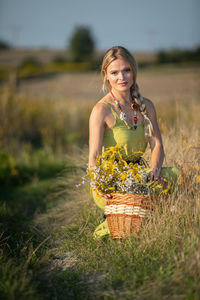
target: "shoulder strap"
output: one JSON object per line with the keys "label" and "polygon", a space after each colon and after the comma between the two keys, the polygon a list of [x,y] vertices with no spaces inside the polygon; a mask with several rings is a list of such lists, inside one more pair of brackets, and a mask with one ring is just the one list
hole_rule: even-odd
{"label": "shoulder strap", "polygon": [[98,102],[106,104],[110,109],[112,113],[115,117],[117,116],[118,117],[117,113],[116,112],[113,108],[111,104],[106,102],[102,100],[101,100]]}

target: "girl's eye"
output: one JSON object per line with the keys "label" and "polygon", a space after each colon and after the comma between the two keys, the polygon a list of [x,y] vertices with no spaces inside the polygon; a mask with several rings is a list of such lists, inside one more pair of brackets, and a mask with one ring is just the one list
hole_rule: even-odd
{"label": "girl's eye", "polygon": [[126,68],[125,71],[126,72],[130,72],[131,71],[130,68]]}
{"label": "girl's eye", "polygon": [[117,73],[117,71],[115,71],[111,72],[112,75],[116,75]]}

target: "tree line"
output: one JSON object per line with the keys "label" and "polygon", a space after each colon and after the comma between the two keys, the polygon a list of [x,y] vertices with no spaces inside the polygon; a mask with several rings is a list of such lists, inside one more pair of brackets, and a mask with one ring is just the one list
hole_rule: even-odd
{"label": "tree line", "polygon": [[[74,28],[74,29],[69,40],[69,44],[68,49],[70,61],[78,63],[81,62],[91,62],[96,63],[94,62],[98,60],[95,56],[96,48],[96,43],[90,27],[86,26],[78,26]],[[200,45],[194,49],[182,49],[176,48],[168,50],[161,50],[157,52],[156,57],[156,64],[169,63],[194,62],[200,62]],[[10,44],[0,39],[0,50],[8,50],[14,48]],[[60,62],[64,62],[63,59],[60,59]]]}

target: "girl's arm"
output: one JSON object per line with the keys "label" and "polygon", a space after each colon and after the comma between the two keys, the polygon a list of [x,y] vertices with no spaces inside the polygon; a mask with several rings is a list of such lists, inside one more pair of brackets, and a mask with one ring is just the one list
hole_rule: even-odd
{"label": "girl's arm", "polygon": [[149,142],[151,150],[152,155],[151,160],[151,171],[149,175],[149,179],[150,181],[159,179],[161,169],[164,159],[164,151],[161,134],[160,131],[157,120],[156,111],[154,106],[152,102],[151,101],[146,99],[146,108],[147,114],[152,123],[153,129],[153,134],[151,138],[149,138]]}
{"label": "girl's arm", "polygon": [[101,103],[97,103],[94,107],[91,113],[89,123],[89,169],[93,168],[96,164],[96,157],[102,153],[102,147],[104,134],[106,126],[105,119],[106,110],[105,106]]}

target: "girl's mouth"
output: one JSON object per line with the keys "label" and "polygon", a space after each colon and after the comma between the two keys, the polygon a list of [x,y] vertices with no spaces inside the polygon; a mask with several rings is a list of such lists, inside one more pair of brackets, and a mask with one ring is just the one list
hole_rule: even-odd
{"label": "girl's mouth", "polygon": [[123,83],[119,83],[119,85],[124,86],[128,85],[127,84],[127,82],[121,82]]}

